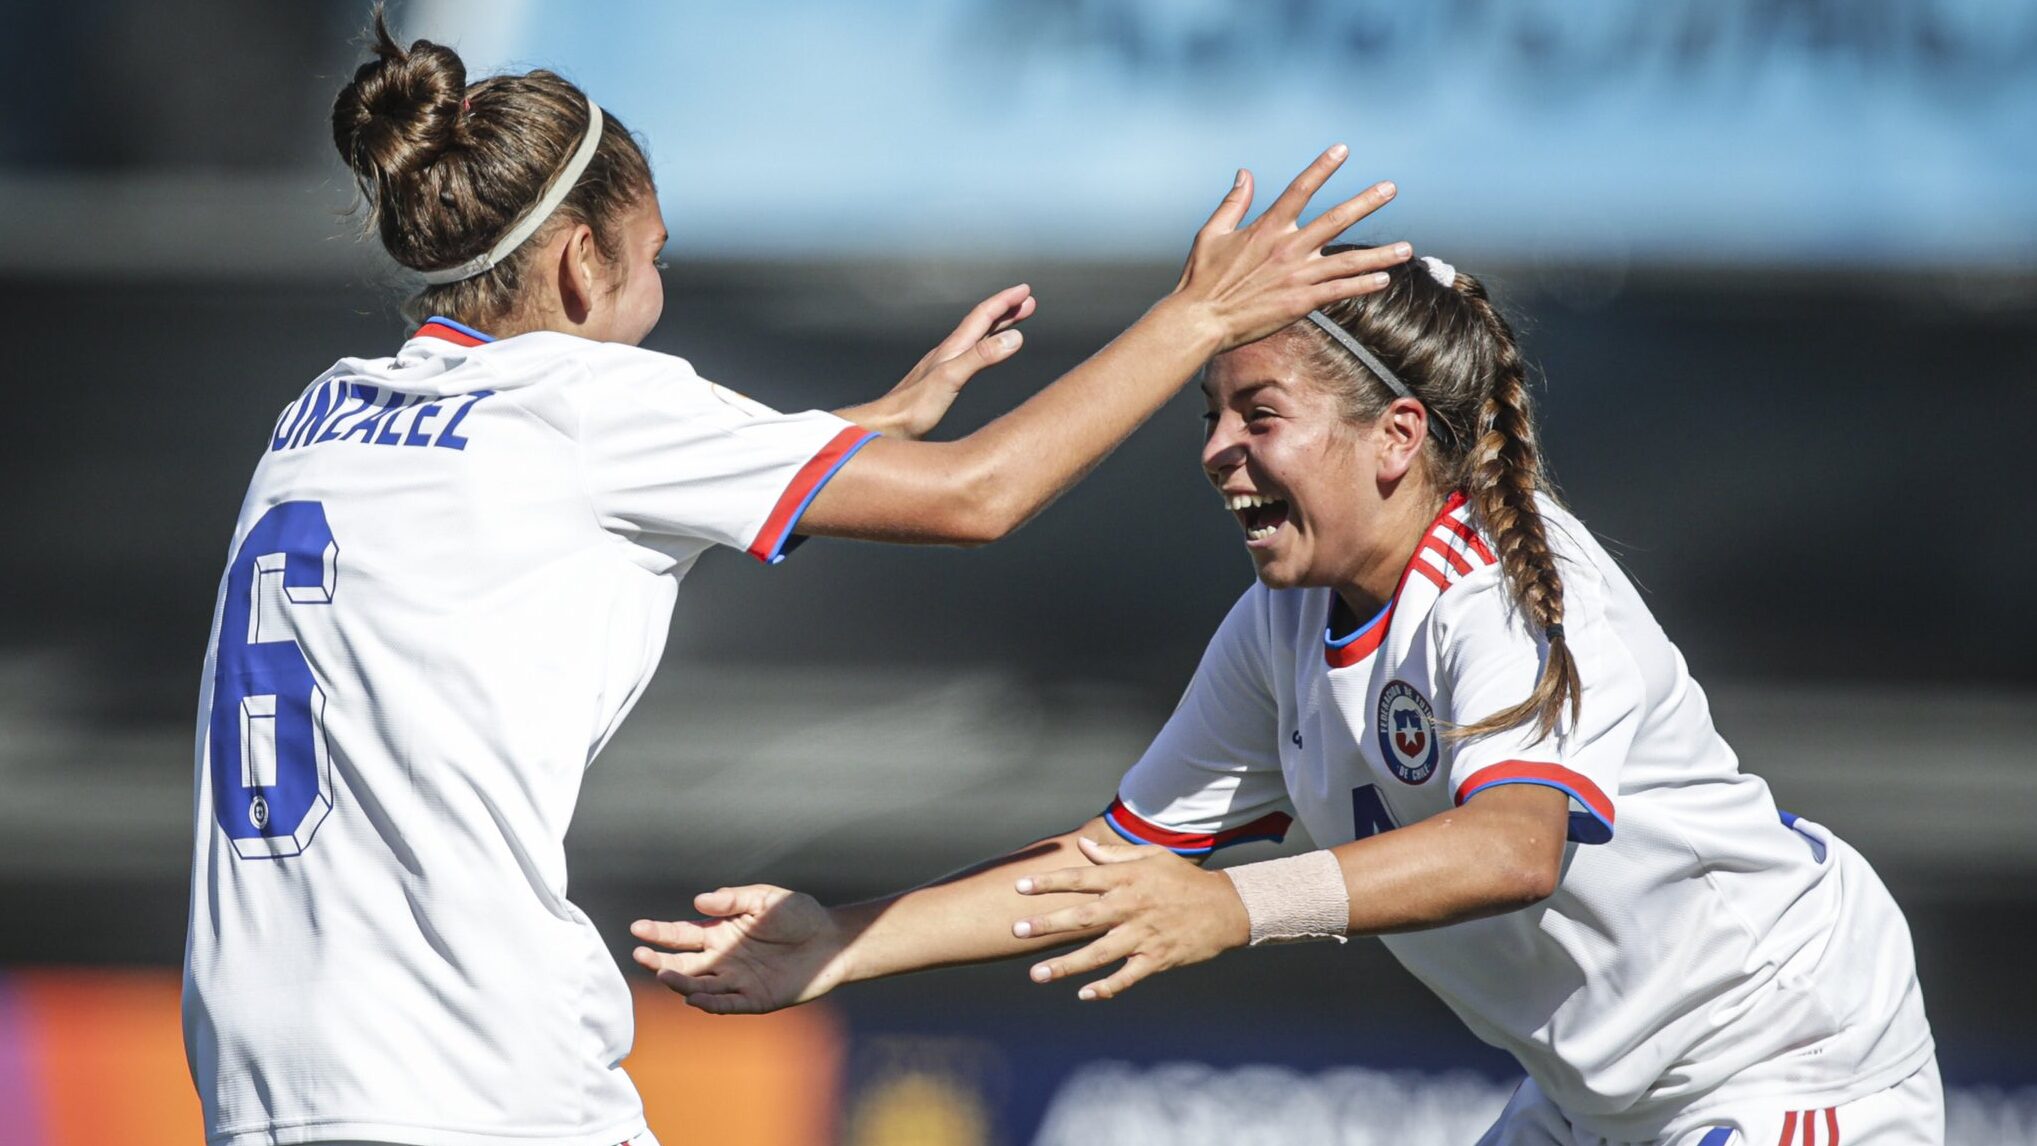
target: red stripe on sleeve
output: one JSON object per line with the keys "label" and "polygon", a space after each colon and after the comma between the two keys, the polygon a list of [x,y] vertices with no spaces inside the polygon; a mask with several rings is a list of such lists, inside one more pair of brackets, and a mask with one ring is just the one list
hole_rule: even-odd
{"label": "red stripe on sleeve", "polygon": [[1542,783],[1566,787],[1610,825],[1615,821],[1613,804],[1596,784],[1586,777],[1569,769],[1553,764],[1511,760],[1488,766],[1471,775],[1459,786],[1454,800],[1461,806],[1476,789],[1497,783],[1518,782]]}
{"label": "red stripe on sleeve", "polygon": [[796,522],[796,516],[817,486],[843,456],[874,434],[858,424],[845,427],[800,468],[782,494],[746,552],[758,560],[768,562],[778,550]]}
{"label": "red stripe on sleeve", "polygon": [[1255,839],[1284,837],[1293,818],[1284,812],[1273,812],[1242,825],[1211,834],[1185,833],[1155,825],[1132,812],[1120,798],[1115,798],[1105,813],[1117,827],[1149,843],[1179,851],[1209,851],[1232,843]]}
{"label": "red stripe on sleeve", "polygon": [[1835,1107],[1825,1109],[1828,1138],[1827,1146],[1840,1146],[1839,1126]]}
{"label": "red stripe on sleeve", "polygon": [[1791,1141],[1795,1134],[1797,1121],[1797,1112],[1791,1111],[1786,1113],[1781,1136],[1777,1146],[1793,1146]]}

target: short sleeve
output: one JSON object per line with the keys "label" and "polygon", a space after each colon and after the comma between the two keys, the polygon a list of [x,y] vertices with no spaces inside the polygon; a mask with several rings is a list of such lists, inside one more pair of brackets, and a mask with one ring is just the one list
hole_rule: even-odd
{"label": "short sleeve", "polygon": [[[1540,784],[1566,792],[1571,800],[1569,839],[1586,844],[1608,843],[1614,836],[1620,776],[1642,715],[1641,675],[1607,620],[1598,594],[1581,577],[1566,586],[1565,639],[1576,661],[1582,688],[1578,717],[1573,723],[1567,710],[1553,735],[1538,738],[1534,722],[1456,745],[1450,773],[1454,804],[1461,805],[1486,789],[1509,784]],[[1541,673],[1547,646],[1510,604],[1503,579],[1495,577],[1484,583],[1455,588],[1438,606],[1439,716],[1457,725],[1472,724],[1521,701],[1531,693]]]}
{"label": "short sleeve", "polygon": [[578,394],[581,451],[588,490],[603,526],[613,531],[692,537],[743,550],[766,564],[781,561],[794,542],[793,528],[821,487],[875,434],[826,411],[782,413],[699,377],[685,360],[638,350],[627,361],[602,371]]}
{"label": "short sleeve", "polygon": [[1256,586],[1234,606],[1207,647],[1191,683],[1171,717],[1138,762],[1128,772],[1104,818],[1116,832],[1135,843],[1161,845],[1183,855],[1202,856],[1222,847],[1254,840],[1282,840],[1293,817],[1278,754],[1278,705],[1267,670],[1269,637],[1265,590]]}

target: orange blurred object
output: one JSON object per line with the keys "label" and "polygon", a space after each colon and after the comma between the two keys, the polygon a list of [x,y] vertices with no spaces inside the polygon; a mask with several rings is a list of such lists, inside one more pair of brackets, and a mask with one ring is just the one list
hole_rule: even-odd
{"label": "orange blurred object", "polygon": [[[7,972],[0,981],[13,1003],[0,1040],[9,1042],[26,1074],[12,1100],[26,1100],[34,1109],[0,1111],[0,1146],[103,1146],[111,1142],[201,1146],[203,1142],[200,1106],[190,1080],[182,1046],[179,974],[167,969],[40,969]],[[655,984],[637,984],[637,1045],[626,1066],[644,1097],[650,1127],[668,1141],[738,1141],[765,1146],[805,1146],[835,1138],[844,1038],[839,1022],[827,1009],[808,1007],[771,1016],[717,1018],[693,1011]]]}

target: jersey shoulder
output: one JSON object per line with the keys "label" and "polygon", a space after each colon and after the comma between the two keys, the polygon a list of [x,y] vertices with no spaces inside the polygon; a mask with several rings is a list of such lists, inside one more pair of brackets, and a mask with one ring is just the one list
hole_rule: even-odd
{"label": "jersey shoulder", "polygon": [[[1539,498],[1544,534],[1562,583],[1566,626],[1592,622],[1605,616],[1609,578],[1622,575],[1580,520],[1550,498]],[[1488,630],[1495,626],[1527,634],[1528,626],[1520,614],[1502,561],[1495,560],[1452,582],[1431,608],[1432,635],[1439,646],[1468,630]],[[1481,520],[1476,522],[1478,534],[1497,553],[1499,549]]]}

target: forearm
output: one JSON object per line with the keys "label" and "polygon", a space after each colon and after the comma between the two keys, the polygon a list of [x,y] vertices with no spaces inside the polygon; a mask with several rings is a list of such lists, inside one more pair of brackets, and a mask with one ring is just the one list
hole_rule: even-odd
{"label": "forearm", "polygon": [[1193,374],[1222,348],[1222,329],[1203,309],[1175,295],[1158,303],[1104,348],[1014,409],[952,445],[958,467],[969,475],[988,516],[1006,533],[1030,519],[1078,481],[1173,396]]}
{"label": "forearm", "polygon": [[1553,894],[1561,870],[1568,797],[1550,788],[1517,786],[1489,792],[1470,804],[1407,826],[1331,849],[1338,862],[1349,897],[1350,934],[1379,934],[1427,929],[1518,910]]}
{"label": "forearm", "polygon": [[1059,906],[1077,906],[1087,898],[1077,894],[1024,897],[1014,890],[1018,876],[1054,869],[1089,865],[1073,843],[1078,836],[1109,837],[1109,829],[1097,818],[1076,831],[1045,839],[922,887],[898,895],[833,909],[830,913],[846,940],[830,971],[831,986],[932,968],[1013,958],[1079,939],[1081,934],[1023,941],[1012,936],[1012,922],[1050,898]]}

